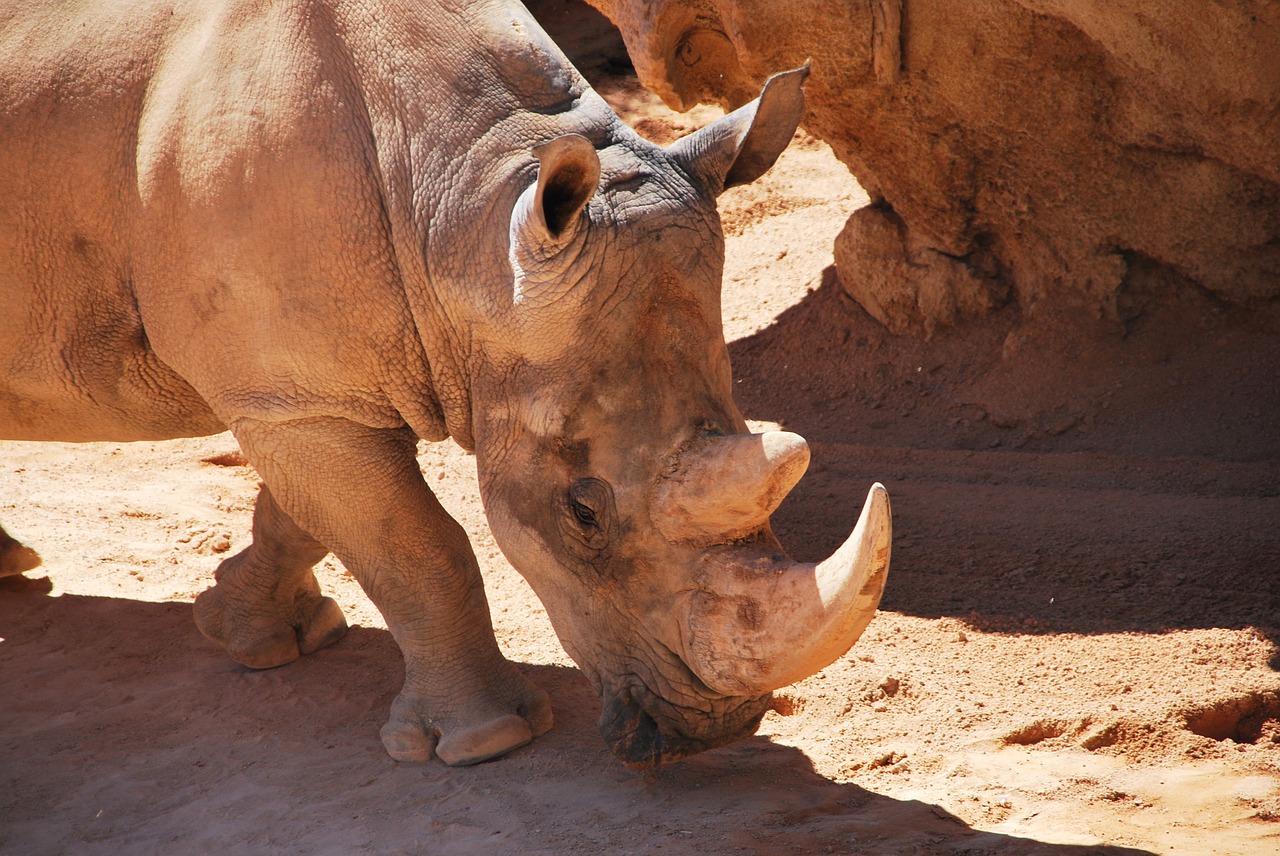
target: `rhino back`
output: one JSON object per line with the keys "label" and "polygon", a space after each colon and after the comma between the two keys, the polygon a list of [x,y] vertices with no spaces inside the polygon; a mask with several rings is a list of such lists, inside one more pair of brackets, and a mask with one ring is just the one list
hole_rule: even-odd
{"label": "rhino back", "polygon": [[122,3],[106,15],[98,10],[63,8],[51,17],[45,3],[7,3],[0,11],[0,320],[0,435],[32,439],[132,439],[206,433],[221,427],[191,387],[159,360],[148,344],[133,293],[129,238],[137,208],[132,182],[137,122],[162,27],[135,19],[138,10]]}
{"label": "rhino back", "polygon": [[138,4],[77,12],[82,18],[49,22],[37,3],[19,4],[0,13],[3,130],[0,268],[6,324],[0,335],[0,417],[8,434],[68,436],[47,426],[78,423],[84,440],[211,432],[242,416],[270,419],[336,414],[374,427],[408,424],[426,438],[446,436],[446,408],[466,412],[468,327],[509,287],[503,215],[531,169],[530,144],[564,130],[611,127],[611,113],[582,103],[586,87],[517,3],[194,3]]}

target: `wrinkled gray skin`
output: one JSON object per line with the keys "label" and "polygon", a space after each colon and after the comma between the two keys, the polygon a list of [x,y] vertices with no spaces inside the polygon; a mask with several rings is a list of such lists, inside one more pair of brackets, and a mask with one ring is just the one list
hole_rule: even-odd
{"label": "wrinkled gray skin", "polygon": [[[330,550],[353,572],[386,619],[406,659],[406,683],[381,734],[393,758],[471,764],[523,744],[552,725],[549,700],[498,653],[476,562],[462,529],[443,511],[415,466],[415,439],[453,439],[476,452],[484,504],[499,545],[542,597],[565,647],[603,697],[602,733],[624,761],[643,768],[752,733],[770,700],[767,691],[736,695],[710,690],[685,663],[699,549],[656,534],[650,487],[687,440],[747,431],[734,403],[718,305],[723,243],[713,198],[725,185],[754,179],[773,162],[800,118],[799,74],[763,109],[753,105],[667,152],[640,139],[607,109],[519,4],[504,2],[115,2],[92,6],[4,0],[0,12],[0,436],[83,441],[170,438],[231,430],[265,482],[254,516],[253,545],[224,563],[194,609],[202,631],[248,667],[276,667],[337,639],[347,627],[335,602],[322,596],[310,568]],[[12,574],[32,565],[31,551],[0,535]],[[776,549],[765,525],[745,541]]]}

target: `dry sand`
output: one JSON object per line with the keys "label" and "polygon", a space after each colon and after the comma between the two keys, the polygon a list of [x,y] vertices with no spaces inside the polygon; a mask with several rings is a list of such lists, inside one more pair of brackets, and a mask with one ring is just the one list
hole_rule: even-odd
{"label": "dry sand", "polygon": [[[937,853],[1280,853],[1280,585],[1279,339],[1275,318],[1208,308],[1193,293],[1161,310],[1083,335],[1064,319],[1002,316],[922,342],[888,336],[840,291],[828,247],[862,192],[822,144],[802,134],[766,180],[722,197],[729,252],[724,308],[740,403],[749,418],[799,431],[813,442],[813,466],[774,520],[781,539],[802,560],[823,556],[845,536],[871,480],[885,481],[895,502],[894,564],[881,613],[848,656],[782,694],[757,737],[642,775],[613,760],[593,727],[600,705],[557,643],[538,601],[493,545],[476,493],[474,461],[450,443],[421,447],[422,470],[444,503],[473,536],[502,649],[553,696],[554,731],[499,761],[466,769],[396,764],[384,754],[377,733],[402,677],[401,658],[378,613],[332,557],[318,571],[354,627],[340,643],[284,668],[257,673],[237,666],[195,630],[190,605],[221,559],[246,545],[257,482],[229,435],[159,444],[0,444],[0,522],[44,556],[42,569],[0,583],[0,846],[4,854]],[[609,30],[564,0],[538,8],[628,120],[663,143],[717,114],[670,115],[628,79]]]}

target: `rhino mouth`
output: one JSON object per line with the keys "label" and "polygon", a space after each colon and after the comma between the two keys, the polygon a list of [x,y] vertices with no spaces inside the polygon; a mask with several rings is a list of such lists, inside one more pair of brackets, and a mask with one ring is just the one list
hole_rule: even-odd
{"label": "rhino mouth", "polygon": [[674,705],[660,698],[637,681],[605,696],[598,728],[610,749],[623,764],[635,770],[646,770],[742,739],[755,733],[772,700],[771,694],[752,699],[740,699],[731,709],[714,714],[700,713],[691,720],[700,724],[697,735],[687,733],[691,719],[686,710],[684,716],[675,715]]}

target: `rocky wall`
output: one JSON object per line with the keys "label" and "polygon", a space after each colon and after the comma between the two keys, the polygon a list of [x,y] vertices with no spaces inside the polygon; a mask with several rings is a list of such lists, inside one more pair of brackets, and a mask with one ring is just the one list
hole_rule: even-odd
{"label": "rocky wall", "polygon": [[1122,321],[1173,288],[1193,288],[1225,303],[1251,305],[1280,297],[1280,3],[1265,0],[594,0],[588,0],[618,24],[642,82],[678,110],[709,100],[734,107],[755,96],[769,73],[811,62],[806,128],[826,141],[870,193],[873,204],[852,214],[834,249],[842,282],[851,295],[891,330],[925,332],[1015,301],[1026,312],[1069,305]]}

